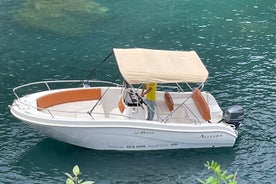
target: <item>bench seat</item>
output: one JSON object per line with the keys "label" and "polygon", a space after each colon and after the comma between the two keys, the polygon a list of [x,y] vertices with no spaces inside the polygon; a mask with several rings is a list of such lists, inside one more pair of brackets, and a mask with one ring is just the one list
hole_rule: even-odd
{"label": "bench seat", "polygon": [[74,89],[65,91],[61,91],[49,94],[39,97],[36,101],[38,110],[39,110],[57,105],[65,103],[80,101],[91,100],[96,100],[100,99],[101,95],[101,89],[99,88],[83,88],[79,89]]}

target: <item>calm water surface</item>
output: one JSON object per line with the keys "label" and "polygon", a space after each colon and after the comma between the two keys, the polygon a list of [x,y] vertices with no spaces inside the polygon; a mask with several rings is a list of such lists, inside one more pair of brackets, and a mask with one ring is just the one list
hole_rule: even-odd
{"label": "calm water surface", "polygon": [[[162,183],[196,183],[196,178],[204,178],[210,174],[202,165],[208,160],[216,160],[226,169],[230,172],[238,171],[238,183],[244,184],[261,183],[276,183],[276,135],[275,130],[276,98],[276,80],[275,76],[276,54],[276,41],[275,37],[276,17],[276,2],[272,0],[235,0],[231,1],[223,0],[200,0],[196,1],[186,0],[141,0],[97,1],[101,6],[99,16],[93,12],[87,17],[77,13],[64,16],[60,16],[60,12],[55,12],[55,6],[48,8],[50,16],[55,15],[56,19],[48,19],[42,13],[33,17],[39,18],[44,16],[37,25],[26,20],[19,20],[15,18],[18,12],[22,11],[24,0],[0,0],[0,165],[0,183],[63,183],[66,179],[64,172],[70,172],[74,165],[78,164],[83,171],[83,177],[103,184],[116,183]],[[51,140],[36,132],[20,121],[12,117],[7,106],[13,102],[12,88],[22,84],[41,80],[58,79],[86,79],[90,71],[99,65],[102,59],[110,53],[113,47],[123,48],[134,47],[180,50],[196,50],[209,70],[210,76],[204,88],[212,92],[224,110],[232,104],[241,104],[245,109],[246,114],[244,123],[239,129],[240,134],[234,148],[179,150],[139,152],[98,151],[85,149]],[[113,59],[99,69],[90,79],[96,78],[110,80],[116,76],[118,70]],[[39,5],[34,5],[30,11],[38,11]],[[52,27],[46,25],[62,26],[57,30]]]}

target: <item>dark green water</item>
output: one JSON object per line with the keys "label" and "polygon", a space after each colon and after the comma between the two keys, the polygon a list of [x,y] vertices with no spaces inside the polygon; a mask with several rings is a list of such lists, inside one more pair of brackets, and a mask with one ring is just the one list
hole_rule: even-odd
{"label": "dark green water", "polygon": [[[56,18],[55,23],[61,24],[62,28],[66,30],[74,29],[74,35],[70,32],[57,32],[41,26],[52,21],[43,19],[40,26],[32,26],[23,21],[16,21],[15,16],[22,7],[23,0],[0,0],[0,157],[0,183],[63,183],[66,179],[64,172],[70,172],[75,163],[79,165],[84,174],[83,178],[105,184],[114,183],[140,184],[145,183],[196,183],[196,178],[204,178],[211,174],[202,165],[208,160],[216,160],[222,165],[222,169],[226,169],[230,172],[238,171],[238,183],[244,184],[261,183],[276,183],[276,140],[275,125],[276,103],[276,30],[276,2],[272,0],[254,0],[250,1],[242,0],[161,0],[137,0],[96,1],[109,10],[98,17],[70,14],[70,22],[66,16]],[[11,116],[8,106],[13,100],[12,88],[25,83],[36,81],[52,79],[83,79],[111,52],[113,47],[121,48],[134,47],[180,50],[196,50],[209,70],[209,79],[204,88],[215,96],[223,109],[234,104],[241,104],[245,109],[246,114],[244,123],[239,129],[240,135],[234,147],[225,149],[204,149],[136,152],[96,151],[81,148],[62,143],[46,138]],[[118,70],[113,59],[98,70],[91,78],[111,80],[116,76]]]}

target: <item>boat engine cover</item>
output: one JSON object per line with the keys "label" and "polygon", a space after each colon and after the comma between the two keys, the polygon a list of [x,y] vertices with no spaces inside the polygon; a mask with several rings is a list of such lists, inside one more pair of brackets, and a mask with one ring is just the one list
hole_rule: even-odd
{"label": "boat engine cover", "polygon": [[225,114],[224,119],[226,123],[235,125],[235,126],[237,129],[239,125],[243,122],[244,118],[244,110],[242,106],[236,105],[234,106],[232,106],[228,108],[225,112]]}

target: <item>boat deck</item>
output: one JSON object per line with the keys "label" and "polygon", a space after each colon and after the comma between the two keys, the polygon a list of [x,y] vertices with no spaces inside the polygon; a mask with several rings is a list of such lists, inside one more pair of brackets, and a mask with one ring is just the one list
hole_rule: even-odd
{"label": "boat deck", "polygon": [[[83,118],[87,119],[96,118],[105,118],[106,116],[104,112],[102,104],[99,102],[98,104],[96,100],[88,100],[86,101],[72,102],[60,104],[46,108],[41,110],[41,112],[48,114],[49,114],[54,117],[58,117],[75,118]],[[91,114],[89,114],[89,113],[93,107],[93,110]]]}
{"label": "boat deck", "polygon": [[[59,99],[61,98],[56,98],[56,94],[51,94],[41,98],[42,105],[46,107],[38,110],[41,112],[55,118],[71,118],[94,119],[100,120],[101,119],[138,119],[142,120],[146,119],[148,109],[145,105],[141,106],[134,106],[130,107],[128,112],[121,113],[118,104],[120,98],[120,92],[117,88],[106,93],[104,97],[100,99],[100,95],[96,95],[94,94],[92,99],[83,99],[83,95],[75,95],[81,90],[71,91],[67,98]],[[197,124],[197,123],[208,122],[204,120],[191,96],[193,93],[171,93],[169,103],[164,96],[164,92],[162,93],[157,93],[156,107],[154,120],[159,122],[174,123]],[[203,93],[210,108],[210,115],[213,122],[219,121],[222,117],[222,111],[214,99],[207,93]],[[54,99],[56,104],[56,101],[63,102],[53,105],[55,103],[49,104],[49,99]],[[89,89],[91,93],[91,90],[98,93],[99,89]],[[130,113],[135,111],[139,111],[140,115]],[[64,95],[65,92],[58,92],[58,94]],[[75,101],[72,101],[72,95]],[[119,98],[114,98],[115,95]],[[139,109],[134,108],[141,108]]]}
{"label": "boat deck", "polygon": [[[41,110],[41,112],[45,113],[57,118],[59,117],[72,118],[95,119],[104,119],[108,118],[117,119],[121,119],[126,116],[121,114],[118,107],[114,107],[112,111],[107,112],[101,102],[97,102],[97,100],[88,100],[86,101],[72,102],[60,104],[46,108]],[[164,101],[160,100],[157,100],[156,103],[155,115],[154,120],[162,122],[163,121],[169,123],[185,123],[189,124],[190,123],[194,123],[198,122],[197,116],[200,114],[195,114],[192,106],[188,104],[183,105],[175,103],[175,111],[171,112]],[[147,112],[145,110],[145,118]],[[145,106],[144,109],[148,109]]]}

